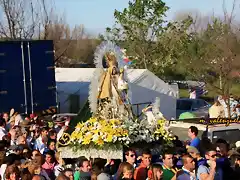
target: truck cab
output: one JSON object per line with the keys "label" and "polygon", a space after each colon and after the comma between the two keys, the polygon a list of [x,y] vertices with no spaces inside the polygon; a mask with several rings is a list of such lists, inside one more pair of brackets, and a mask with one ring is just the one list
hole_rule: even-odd
{"label": "truck cab", "polygon": [[240,140],[240,124],[236,123],[234,123],[227,126],[224,124],[212,125],[210,126],[203,132],[202,137],[208,137],[208,139],[212,140],[210,141],[214,143],[219,139],[224,139],[230,144],[236,143],[236,142]]}

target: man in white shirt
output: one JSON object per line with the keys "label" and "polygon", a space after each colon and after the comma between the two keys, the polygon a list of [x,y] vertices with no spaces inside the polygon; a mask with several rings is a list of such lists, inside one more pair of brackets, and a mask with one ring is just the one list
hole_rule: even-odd
{"label": "man in white shirt", "polygon": [[179,180],[187,180],[185,179],[192,180],[196,180],[195,172],[194,171],[195,167],[195,163],[193,158],[189,155],[184,155],[182,158],[183,161],[183,165],[182,170],[178,171],[176,175],[176,179]]}
{"label": "man in white shirt", "polygon": [[2,140],[2,139],[6,134],[7,136],[7,130],[6,132],[5,125],[6,125],[5,118],[4,120],[1,116],[0,121],[0,140]]}
{"label": "man in white shirt", "polygon": [[42,155],[46,147],[46,142],[45,142],[47,139],[48,132],[47,128],[45,128],[43,127],[40,135],[36,140],[34,145],[34,149],[39,150]]}

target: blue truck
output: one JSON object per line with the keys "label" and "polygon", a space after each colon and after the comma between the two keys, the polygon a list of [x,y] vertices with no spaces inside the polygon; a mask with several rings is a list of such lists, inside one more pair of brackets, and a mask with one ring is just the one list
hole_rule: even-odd
{"label": "blue truck", "polygon": [[55,111],[57,107],[56,82],[55,77],[54,52],[53,41],[47,40],[37,40],[35,41],[0,41],[0,112],[9,112],[11,108],[14,108],[15,112],[27,114],[44,112],[50,109]]}

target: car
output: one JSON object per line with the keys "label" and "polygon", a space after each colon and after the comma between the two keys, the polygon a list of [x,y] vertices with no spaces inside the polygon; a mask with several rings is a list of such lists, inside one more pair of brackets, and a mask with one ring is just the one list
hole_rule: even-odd
{"label": "car", "polygon": [[187,112],[189,112],[195,115],[197,119],[198,118],[205,118],[209,116],[209,108],[212,106],[209,103],[202,99],[193,99],[185,98],[181,98],[177,100],[177,107],[176,114],[177,120],[181,114]]}

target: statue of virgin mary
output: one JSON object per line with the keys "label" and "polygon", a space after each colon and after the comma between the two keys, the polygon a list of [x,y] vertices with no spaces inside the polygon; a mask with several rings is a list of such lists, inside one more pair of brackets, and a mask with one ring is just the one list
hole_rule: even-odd
{"label": "statue of virgin mary", "polygon": [[127,94],[127,83],[124,79],[124,69],[123,71],[124,64],[122,61],[121,49],[111,42],[104,42],[96,49],[95,56],[95,61],[96,68],[94,76],[91,82],[89,96],[90,107],[93,114],[101,119],[129,119],[129,116],[133,114],[130,107],[129,109],[130,103],[126,104]]}

